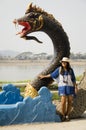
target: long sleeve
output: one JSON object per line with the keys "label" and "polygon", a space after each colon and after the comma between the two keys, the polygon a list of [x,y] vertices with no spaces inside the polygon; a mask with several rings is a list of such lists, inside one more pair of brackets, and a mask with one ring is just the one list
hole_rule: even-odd
{"label": "long sleeve", "polygon": [[56,68],[58,69],[54,69],[56,70],[54,71],[50,74],[53,79],[56,79],[59,75],[59,68]]}

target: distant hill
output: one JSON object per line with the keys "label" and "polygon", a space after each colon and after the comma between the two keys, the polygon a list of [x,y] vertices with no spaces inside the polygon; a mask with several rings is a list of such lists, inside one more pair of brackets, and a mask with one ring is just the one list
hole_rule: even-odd
{"label": "distant hill", "polygon": [[25,52],[18,54],[15,58],[15,59],[22,60],[35,60],[44,59],[48,59],[48,60],[52,58],[52,55],[48,55],[47,53],[43,53],[35,54],[31,52]]}
{"label": "distant hill", "polygon": [[23,53],[19,53],[19,54],[15,56],[15,59],[21,59],[22,60],[27,59],[31,59],[33,57],[33,53],[31,52],[21,52]]}
{"label": "distant hill", "polygon": [[11,50],[0,50],[0,57],[5,58],[10,58],[8,57],[13,58],[19,54],[20,52],[15,51]]}
{"label": "distant hill", "polygon": [[34,54],[34,53],[29,51],[27,52],[19,52],[11,50],[0,50],[0,60],[6,59],[10,59],[21,60],[33,60],[46,59],[50,60],[52,57],[53,56],[46,53],[42,52],[43,53]]}
{"label": "distant hill", "polygon": [[[54,56],[46,53],[41,52],[43,53],[34,54],[33,52],[21,52],[10,50],[0,50],[0,60],[2,60],[6,59],[6,60],[10,59],[14,59],[17,60],[15,59],[20,60],[35,60],[44,59],[51,60],[53,57]],[[86,59],[86,52],[85,54],[77,53],[78,54],[71,53],[70,55],[70,59]]]}

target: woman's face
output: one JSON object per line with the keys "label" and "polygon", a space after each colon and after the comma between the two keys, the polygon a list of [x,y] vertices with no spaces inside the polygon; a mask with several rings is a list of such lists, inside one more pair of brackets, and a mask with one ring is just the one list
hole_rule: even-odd
{"label": "woman's face", "polygon": [[64,68],[68,67],[67,66],[67,62],[63,61],[62,62],[63,69]]}

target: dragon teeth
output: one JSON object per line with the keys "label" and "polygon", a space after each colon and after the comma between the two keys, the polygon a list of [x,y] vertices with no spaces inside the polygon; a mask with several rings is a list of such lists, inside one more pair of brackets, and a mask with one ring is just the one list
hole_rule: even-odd
{"label": "dragon teeth", "polygon": [[19,25],[17,21],[17,23],[15,25],[16,30],[18,30]]}

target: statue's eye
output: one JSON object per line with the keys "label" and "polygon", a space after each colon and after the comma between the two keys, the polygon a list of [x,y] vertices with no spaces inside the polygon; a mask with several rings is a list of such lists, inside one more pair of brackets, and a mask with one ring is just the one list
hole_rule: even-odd
{"label": "statue's eye", "polygon": [[38,17],[39,16],[36,12],[34,15],[34,17]]}
{"label": "statue's eye", "polygon": [[38,16],[38,14],[36,13],[30,13],[29,16],[31,18],[37,18]]}
{"label": "statue's eye", "polygon": [[34,13],[30,13],[29,16],[30,18],[34,18]]}

